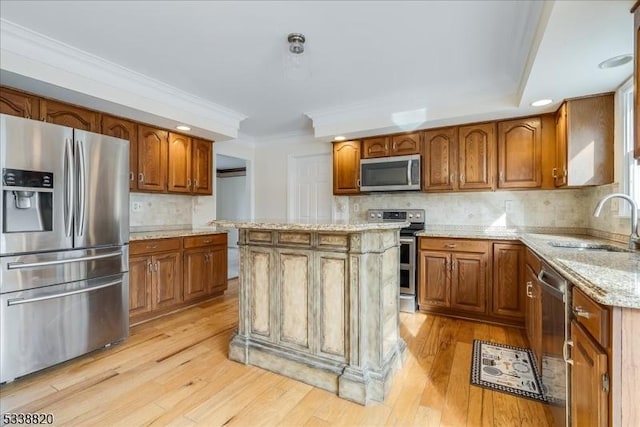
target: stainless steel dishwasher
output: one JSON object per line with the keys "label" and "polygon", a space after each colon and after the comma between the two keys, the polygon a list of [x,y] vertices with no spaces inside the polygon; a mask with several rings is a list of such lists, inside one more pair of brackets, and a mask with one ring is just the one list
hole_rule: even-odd
{"label": "stainless steel dishwasher", "polygon": [[547,397],[553,405],[551,413],[554,419],[554,426],[561,426],[570,425],[568,420],[569,396],[569,362],[565,351],[569,337],[569,331],[568,327],[570,318],[568,311],[570,307],[569,301],[568,282],[543,260],[538,276],[538,280],[541,290],[542,318],[542,367],[541,372],[543,387]]}

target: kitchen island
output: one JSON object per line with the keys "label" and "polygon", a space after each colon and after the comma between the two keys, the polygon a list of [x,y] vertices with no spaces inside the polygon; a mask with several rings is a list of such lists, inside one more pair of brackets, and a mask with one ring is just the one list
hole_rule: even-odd
{"label": "kitchen island", "polygon": [[330,223],[306,224],[274,221],[264,222],[211,221],[211,225],[238,228],[240,257],[239,326],[230,343],[229,359],[266,369],[336,393],[341,397],[365,405],[371,402],[382,402],[388,394],[394,372],[402,366],[406,356],[406,345],[399,332],[399,229],[409,224]]}

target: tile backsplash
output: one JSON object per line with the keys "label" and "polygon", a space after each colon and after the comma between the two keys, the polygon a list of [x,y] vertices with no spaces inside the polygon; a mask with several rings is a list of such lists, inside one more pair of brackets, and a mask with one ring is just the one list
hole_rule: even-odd
{"label": "tile backsplash", "polygon": [[365,220],[367,209],[393,208],[402,209],[424,209],[427,224],[519,228],[528,227],[589,228],[589,217],[592,208],[586,206],[590,196],[581,189],[561,189],[555,190],[476,192],[440,193],[421,193],[417,192],[385,194],[362,196],[351,196],[349,201],[350,219]]}
{"label": "tile backsplash", "polygon": [[[191,227],[192,223],[192,197],[187,195],[154,194],[140,193],[130,193],[130,227],[167,226],[182,225]],[[141,208],[138,210],[134,209],[137,203]]]}

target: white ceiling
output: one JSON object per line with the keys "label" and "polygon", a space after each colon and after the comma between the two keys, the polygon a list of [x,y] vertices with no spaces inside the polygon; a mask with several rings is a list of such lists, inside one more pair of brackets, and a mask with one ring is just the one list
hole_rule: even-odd
{"label": "white ceiling", "polygon": [[[504,117],[530,112],[529,103],[538,98],[564,98],[614,90],[632,73],[632,64],[611,70],[599,70],[596,64],[609,57],[633,51],[632,0],[610,1],[323,1],[228,1],[159,1],[99,2],[54,1],[40,2],[3,0],[0,4],[0,17],[5,20],[129,69],[247,117],[240,123],[240,132],[256,139],[316,131],[315,136],[369,134],[397,126],[393,114],[406,111],[421,112],[413,127],[424,127],[467,120]],[[309,75],[298,81],[285,76],[286,37],[289,32],[303,32],[307,38],[305,58]]]}

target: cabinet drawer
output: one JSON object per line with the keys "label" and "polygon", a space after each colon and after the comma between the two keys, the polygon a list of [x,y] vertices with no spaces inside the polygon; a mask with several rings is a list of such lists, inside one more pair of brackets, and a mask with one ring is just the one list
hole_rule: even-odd
{"label": "cabinet drawer", "polygon": [[609,310],[595,302],[576,287],[574,285],[573,290],[572,310],[574,318],[606,349],[608,345],[609,333]]}
{"label": "cabinet drawer", "polygon": [[528,248],[526,250],[525,259],[525,263],[530,266],[533,271],[536,275],[538,274],[541,268],[541,262],[540,260],[535,253]]}
{"label": "cabinet drawer", "polygon": [[206,246],[217,245],[226,245],[227,241],[227,236],[226,233],[219,234],[203,235],[184,237],[184,249]]}
{"label": "cabinet drawer", "polygon": [[145,240],[130,242],[130,254],[132,255],[152,253],[179,250],[181,249],[181,239],[177,238],[169,238],[165,239]]}
{"label": "cabinet drawer", "polygon": [[453,252],[461,251],[464,252],[488,252],[489,247],[487,241],[481,240],[464,240],[458,239],[436,238],[428,238],[420,237],[420,249],[425,250],[441,250]]}

